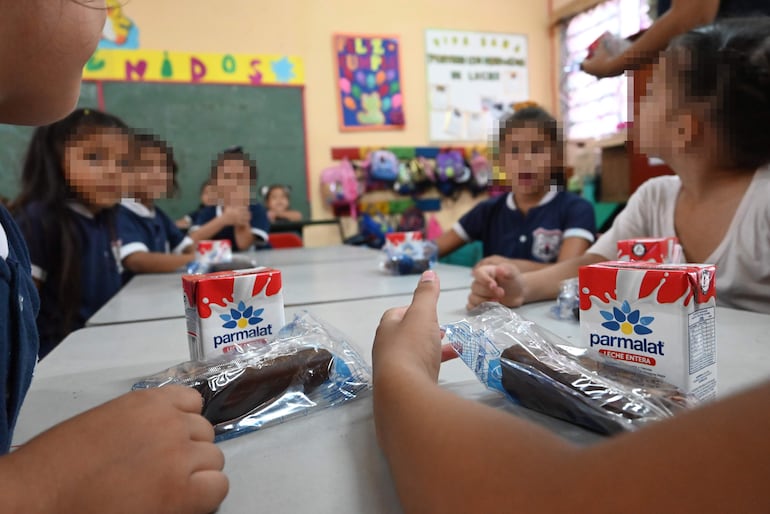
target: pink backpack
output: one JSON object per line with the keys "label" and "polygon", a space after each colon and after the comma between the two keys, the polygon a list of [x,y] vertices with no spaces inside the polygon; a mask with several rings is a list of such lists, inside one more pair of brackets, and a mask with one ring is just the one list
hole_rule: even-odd
{"label": "pink backpack", "polygon": [[325,202],[330,205],[336,203],[342,202],[351,204],[351,209],[354,209],[355,204],[361,193],[361,187],[353,167],[349,160],[345,159],[335,165],[328,167],[321,172],[321,195]]}

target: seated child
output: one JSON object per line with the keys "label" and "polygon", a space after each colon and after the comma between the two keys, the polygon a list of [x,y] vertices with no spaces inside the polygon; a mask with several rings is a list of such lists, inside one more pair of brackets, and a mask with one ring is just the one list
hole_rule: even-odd
{"label": "seated child", "polygon": [[198,241],[213,239],[219,240],[224,239],[230,240],[234,251],[244,251],[254,248],[269,248],[268,237],[270,224],[264,207],[260,204],[250,204],[252,184],[257,182],[257,166],[239,146],[224,151],[215,162],[211,171],[211,177],[219,202],[216,206],[205,207],[197,215],[190,229],[190,235]]}
{"label": "seated child", "polygon": [[540,269],[556,262],[582,255],[594,240],[595,216],[591,204],[575,194],[554,189],[561,171],[563,145],[556,119],[538,107],[529,106],[519,110],[500,123],[498,157],[499,165],[512,189],[510,193],[483,201],[466,214],[449,230],[435,240],[441,257],[472,241],[482,240],[485,263],[508,262],[524,270]]}
{"label": "seated child", "polygon": [[189,230],[190,226],[197,215],[202,209],[208,206],[213,206],[217,205],[217,197],[212,183],[210,179],[208,179],[201,185],[200,192],[200,201],[199,205],[196,209],[175,221],[176,226],[181,230]]}
{"label": "seated child", "polygon": [[290,197],[291,187],[286,185],[275,184],[270,186],[263,188],[263,195],[268,218],[272,224],[277,221],[300,221],[303,215],[298,211],[290,209]]}
{"label": "seated child", "polygon": [[765,33],[767,20],[758,20],[743,24],[723,22],[716,26],[693,31],[676,39],[656,63],[634,127],[638,130],[638,147],[647,154],[661,157],[677,174],[649,179],[634,193],[609,230],[582,256],[562,262],[547,269],[528,272],[508,264],[477,266],[467,307],[489,300],[499,301],[509,306],[557,297],[560,280],[576,276],[581,266],[614,259],[618,240],[648,237],[678,237],[687,262],[716,264],[717,270],[716,283],[718,305],[770,314],[770,133],[766,128],[770,115],[770,46]]}
{"label": "seated child", "polygon": [[30,143],[22,174],[21,192],[14,205],[16,218],[29,248],[33,276],[40,293],[41,307],[37,321],[40,338],[39,357],[43,358],[70,332],[79,328],[120,289],[122,284],[114,210],[123,193],[125,167],[129,164],[131,136],[125,124],[116,117],[91,109],[78,109],[61,121],[36,129]]}
{"label": "seated child", "polygon": [[133,172],[129,174],[132,182],[130,189],[133,193],[133,199],[123,199],[117,213],[118,235],[121,241],[120,258],[125,269],[124,282],[137,273],[157,273],[174,271],[193,260],[194,242],[192,238],[184,236],[164,211],[154,205],[155,199],[168,197],[174,188],[175,184],[176,165],[173,158],[172,149],[164,142],[151,135],[141,134],[134,137],[136,159]]}

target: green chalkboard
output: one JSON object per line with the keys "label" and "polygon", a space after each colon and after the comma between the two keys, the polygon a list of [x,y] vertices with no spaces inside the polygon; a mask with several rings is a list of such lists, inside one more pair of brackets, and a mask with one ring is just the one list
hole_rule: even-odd
{"label": "green chalkboard", "polygon": [[[165,139],[173,148],[179,167],[178,182],[181,189],[177,197],[157,202],[174,219],[196,208],[199,202],[200,185],[208,178],[212,161],[221,150],[231,146],[242,146],[256,161],[259,169],[258,186],[280,183],[292,186],[292,207],[309,217],[307,197],[305,140],[302,88],[293,87],[262,87],[215,85],[108,82],[102,84],[105,109],[123,119],[138,130],[151,132]],[[3,126],[0,130],[0,194],[11,197],[17,193],[19,163],[29,136],[29,129]],[[96,88],[94,84],[85,84],[82,92],[80,106],[96,106]],[[260,200],[256,187],[251,196]]]}
{"label": "green chalkboard", "polygon": [[[0,124],[0,195],[11,200],[17,195],[20,185],[20,177],[24,156],[34,128]],[[85,107],[97,107],[97,89],[94,83],[84,83],[81,88],[81,92],[78,106]]]}
{"label": "green chalkboard", "polygon": [[[178,197],[157,202],[174,219],[196,208],[199,202],[200,184],[209,177],[212,161],[220,151],[228,147],[239,145],[256,160],[259,172],[258,186],[275,183],[288,184],[292,186],[292,207],[309,217],[309,206],[307,201],[306,166],[302,89],[291,87],[261,87],[217,85],[136,83],[111,82],[103,84],[106,110],[123,118],[130,126],[155,133],[166,140],[173,148],[179,167],[178,179],[180,190]],[[257,199],[256,187],[252,194]]]}

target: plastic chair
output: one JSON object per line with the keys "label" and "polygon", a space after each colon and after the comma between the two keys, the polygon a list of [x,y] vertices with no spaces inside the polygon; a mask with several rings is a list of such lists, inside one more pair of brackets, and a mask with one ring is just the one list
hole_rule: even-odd
{"label": "plastic chair", "polygon": [[269,233],[269,244],[275,249],[303,247],[303,242],[301,237],[293,233]]}

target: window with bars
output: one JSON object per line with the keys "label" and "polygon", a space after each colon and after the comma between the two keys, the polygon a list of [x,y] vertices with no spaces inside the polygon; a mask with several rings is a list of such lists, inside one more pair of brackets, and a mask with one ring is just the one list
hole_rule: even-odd
{"label": "window with bars", "polygon": [[629,80],[626,76],[598,79],[581,71],[580,64],[586,57],[588,47],[606,31],[627,38],[649,27],[652,22],[650,0],[607,0],[591,9],[569,19],[561,25],[561,63],[560,100],[567,139],[580,139],[599,138],[617,132],[622,123],[628,122]]}

